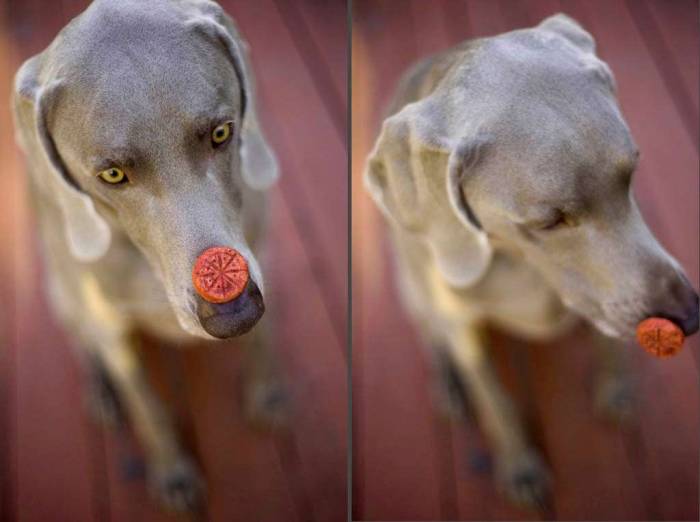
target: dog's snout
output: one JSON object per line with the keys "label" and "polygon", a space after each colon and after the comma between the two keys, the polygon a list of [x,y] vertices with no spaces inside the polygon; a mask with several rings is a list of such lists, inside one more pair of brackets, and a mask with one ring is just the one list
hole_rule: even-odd
{"label": "dog's snout", "polygon": [[214,337],[221,339],[236,337],[249,331],[262,316],[265,310],[263,297],[257,285],[253,280],[249,279],[244,291],[234,300],[220,304],[208,302],[197,295],[197,315],[201,324],[205,331]]}

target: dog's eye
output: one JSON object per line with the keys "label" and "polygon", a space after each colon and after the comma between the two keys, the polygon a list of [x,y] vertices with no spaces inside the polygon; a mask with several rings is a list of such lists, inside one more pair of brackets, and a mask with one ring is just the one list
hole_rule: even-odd
{"label": "dog's eye", "polygon": [[102,171],[98,173],[98,177],[103,181],[109,184],[115,185],[127,182],[128,178],[122,170],[116,167],[112,167]]}
{"label": "dog's eye", "polygon": [[212,130],[211,137],[212,143],[215,148],[223,144],[228,140],[231,135],[231,130],[232,122],[226,122],[219,125]]}
{"label": "dog's eye", "polygon": [[563,212],[558,209],[555,218],[551,220],[542,226],[539,227],[539,230],[545,231],[549,231],[557,229],[566,226],[571,226],[574,222]]}

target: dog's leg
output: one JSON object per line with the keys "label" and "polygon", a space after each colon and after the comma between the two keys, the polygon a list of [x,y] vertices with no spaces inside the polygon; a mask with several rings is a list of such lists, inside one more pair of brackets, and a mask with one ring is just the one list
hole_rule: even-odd
{"label": "dog's leg", "polygon": [[170,417],[148,382],[134,349],[134,342],[126,335],[112,335],[103,339],[98,348],[99,355],[108,375],[115,387],[146,455],[149,481],[153,494],[163,503],[166,508],[178,511],[186,511],[195,509],[200,505],[203,484],[193,463],[180,445]]}
{"label": "dog's leg", "polygon": [[443,417],[453,419],[463,419],[471,413],[466,396],[466,390],[462,383],[457,369],[447,348],[449,341],[441,330],[435,328],[435,324],[416,313],[415,321],[420,325],[418,330],[422,339],[421,345],[427,349],[427,356],[431,366],[432,399],[437,412]]}
{"label": "dog's leg", "polygon": [[589,326],[588,334],[596,354],[597,364],[594,386],[594,405],[597,412],[606,418],[620,424],[627,424],[634,419],[634,386],[628,370],[629,359],[628,354],[629,347],[617,340],[603,335],[593,328]]}
{"label": "dog's leg", "polygon": [[153,493],[166,508],[178,511],[190,511],[199,507],[202,499],[203,483],[194,464],[180,445],[169,415],[149,384],[135,350],[135,339],[129,333],[129,328],[119,313],[102,294],[95,278],[88,275],[83,279],[83,294],[96,322],[94,329],[94,353],[105,372],[106,376],[112,384],[146,454],[149,480]]}
{"label": "dog's leg", "polygon": [[94,419],[101,422],[108,428],[116,428],[124,425],[124,418],[122,406],[116,389],[106,369],[98,357],[90,354],[85,363],[87,378],[87,382],[86,401],[89,412]]}
{"label": "dog's leg", "polygon": [[549,495],[549,473],[538,452],[529,444],[520,419],[515,407],[500,383],[488,358],[483,332],[477,325],[460,325],[454,327],[451,333],[449,347],[454,361],[463,382],[468,389],[473,402],[476,414],[494,450],[497,482],[509,499],[524,507],[546,509]]}
{"label": "dog's leg", "polygon": [[269,327],[270,319],[263,317],[259,323],[252,331],[241,339],[244,344],[244,363],[243,396],[244,410],[247,417],[253,425],[263,428],[277,428],[286,424],[288,419],[289,400],[279,372],[279,368],[270,339]]}
{"label": "dog's leg", "polygon": [[440,414],[448,418],[458,419],[468,417],[471,412],[465,387],[460,377],[458,369],[453,361],[450,353],[441,345],[431,346],[431,358],[433,374],[433,395],[435,406]]}

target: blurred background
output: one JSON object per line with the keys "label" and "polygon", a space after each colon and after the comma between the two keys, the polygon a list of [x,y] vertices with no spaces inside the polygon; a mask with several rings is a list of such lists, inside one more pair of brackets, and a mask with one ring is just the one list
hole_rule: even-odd
{"label": "blurred background", "polygon": [[[440,418],[432,406],[429,368],[415,330],[398,303],[383,220],[364,191],[361,180],[365,159],[380,128],[381,118],[401,73],[419,58],[441,51],[463,40],[534,25],[549,15],[563,11],[578,20],[595,37],[599,56],[609,64],[616,76],[623,113],[641,150],[641,162],[633,186],[647,222],[665,247],[679,260],[698,289],[698,2],[693,0],[437,0],[354,0],[352,43],[352,134],[353,448],[353,511],[355,520],[506,520],[539,519],[538,514],[514,510],[499,497],[492,484],[488,451],[473,419],[466,423]],[[593,351],[573,335],[553,343],[527,347],[499,337],[493,348],[499,372],[523,411],[532,434],[552,467],[555,485],[552,517],[562,520],[698,520],[698,447],[700,439],[698,380],[698,336],[693,337],[679,356],[660,362],[631,345],[632,369],[637,381],[638,420],[626,429],[602,422],[594,415],[591,397]]]}
{"label": "blurred background", "polygon": [[[283,372],[292,395],[293,409],[289,429],[273,433],[255,431],[246,423],[240,410],[238,380],[240,354],[230,350],[197,349],[184,352],[148,339],[142,354],[156,387],[177,415],[178,421],[208,480],[209,508],[204,519],[223,521],[334,521],[346,518],[347,391],[346,378],[347,223],[346,88],[347,13],[344,1],[241,0],[220,2],[235,19],[250,46],[264,128],[281,164],[281,181],[272,191],[266,278],[269,289],[268,313],[275,317],[275,335]],[[23,160],[14,142],[9,106],[12,77],[22,61],[45,48],[67,22],[88,6],[87,0],[0,0],[0,254],[0,520],[29,522],[134,521],[176,520],[160,512],[147,498],[140,452],[128,429],[110,432],[90,420],[83,406],[81,374],[59,325],[50,315],[42,291],[42,277],[35,250],[31,216],[25,204]]]}

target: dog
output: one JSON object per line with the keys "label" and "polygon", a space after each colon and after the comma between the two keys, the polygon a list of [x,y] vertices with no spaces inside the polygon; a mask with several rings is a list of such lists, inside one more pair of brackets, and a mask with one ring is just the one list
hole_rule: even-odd
{"label": "dog", "polygon": [[[490,366],[484,332],[487,324],[526,339],[552,339],[584,321],[605,359],[596,399],[613,414],[622,415],[629,406],[629,386],[618,346],[634,337],[637,323],[651,315],[672,319],[688,336],[698,331],[698,297],[678,263],[659,244],[645,224],[629,187],[640,154],[618,106],[615,80],[608,66],[596,56],[594,39],[574,19],[559,13],[530,28],[466,42],[420,62],[404,74],[365,168],[364,184],[389,224],[401,300],[435,355],[437,368],[455,376],[473,401],[475,413],[493,449],[497,484],[511,501],[526,507],[546,509],[551,489],[550,473],[542,457],[528,440],[515,408]],[[449,385],[441,385],[449,400]]]}
{"label": "dog", "polygon": [[[47,49],[26,61],[16,74],[13,101],[17,140],[27,157],[30,197],[35,210],[51,305],[75,341],[79,358],[92,375],[91,398],[108,421],[122,405],[145,451],[148,477],[152,491],[167,509],[190,510],[201,506],[205,486],[196,465],[182,446],[167,413],[146,380],[135,352],[138,330],[181,345],[198,338],[210,341],[237,337],[251,356],[245,404],[253,418],[274,423],[280,421],[279,398],[281,392],[266,336],[263,275],[258,257],[265,230],[265,191],[278,180],[277,163],[257,120],[254,85],[245,44],[233,22],[215,2],[204,0],[97,0],[65,27]],[[240,297],[220,305],[203,300],[193,289],[192,270],[199,253],[217,244],[233,248],[246,259],[250,277]]]}

